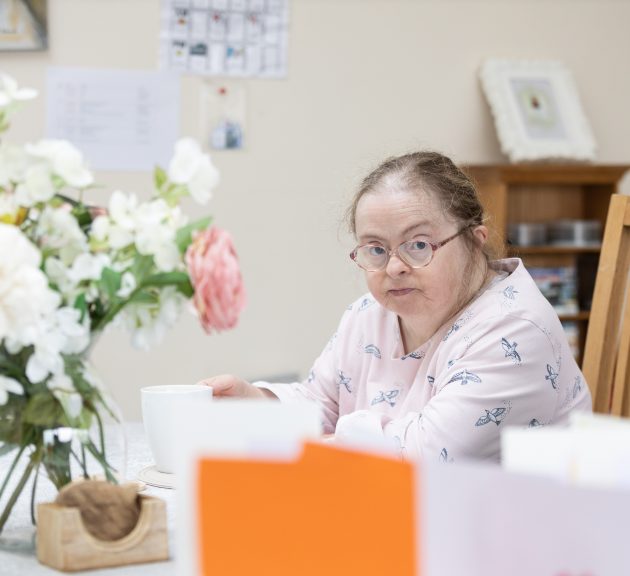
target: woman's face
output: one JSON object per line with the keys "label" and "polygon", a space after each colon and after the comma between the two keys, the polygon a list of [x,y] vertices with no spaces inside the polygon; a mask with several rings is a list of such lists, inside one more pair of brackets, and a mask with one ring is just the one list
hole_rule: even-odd
{"label": "woman's face", "polygon": [[[470,278],[466,277],[470,268],[470,253],[462,236],[458,236],[433,253],[433,258],[427,266],[422,268],[412,268],[395,255],[391,256],[385,269],[379,271],[365,272],[368,288],[377,301],[384,307],[398,315],[405,322],[430,320],[444,322],[457,310],[470,291]],[[434,194],[426,192],[413,192],[403,188],[393,189],[384,187],[365,194],[360,200],[356,209],[355,224],[358,244],[378,243],[388,250],[395,250],[401,243],[411,240],[437,243],[455,234],[462,225],[450,219],[444,213]],[[473,228],[473,232],[483,242],[488,234],[484,226]]]}

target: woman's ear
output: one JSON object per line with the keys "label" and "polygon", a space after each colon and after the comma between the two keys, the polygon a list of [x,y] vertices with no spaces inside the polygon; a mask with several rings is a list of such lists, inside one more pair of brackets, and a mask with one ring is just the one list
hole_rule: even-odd
{"label": "woman's ear", "polygon": [[473,230],[473,235],[477,242],[482,246],[487,242],[488,238],[488,231],[487,227],[483,225],[478,225]]}

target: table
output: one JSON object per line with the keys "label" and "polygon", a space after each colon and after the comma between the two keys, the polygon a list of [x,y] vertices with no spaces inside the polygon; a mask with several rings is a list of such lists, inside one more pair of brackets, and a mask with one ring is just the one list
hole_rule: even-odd
{"label": "table", "polygon": [[[0,573],[4,576],[46,576],[64,574],[39,563],[36,557],[34,539],[28,537],[33,531],[30,515],[30,488],[28,484],[23,491],[0,538],[4,544],[0,549]],[[175,491],[148,486],[142,493],[163,499],[167,505],[167,512],[170,560],[165,562],[149,563],[78,572],[72,574],[96,576],[173,576],[176,570],[174,557]],[[139,472],[153,462],[141,422],[124,424],[128,452],[127,475],[128,480],[135,480]],[[40,478],[37,490],[37,502],[53,501],[56,493],[53,484]],[[0,478],[3,478],[14,454],[0,458]],[[11,546],[7,551],[7,543],[11,544],[20,541],[24,544],[17,546]]]}

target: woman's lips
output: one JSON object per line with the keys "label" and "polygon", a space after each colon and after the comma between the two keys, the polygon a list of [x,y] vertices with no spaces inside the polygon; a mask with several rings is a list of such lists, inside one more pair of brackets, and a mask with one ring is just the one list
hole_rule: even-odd
{"label": "woman's lips", "polygon": [[415,289],[412,288],[405,288],[401,289],[392,289],[388,290],[388,293],[393,296],[402,296],[406,295],[410,293]]}

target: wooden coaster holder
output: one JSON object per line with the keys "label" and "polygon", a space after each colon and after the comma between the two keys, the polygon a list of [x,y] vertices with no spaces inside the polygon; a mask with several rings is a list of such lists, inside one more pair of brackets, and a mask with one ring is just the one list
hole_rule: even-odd
{"label": "wooden coaster holder", "polygon": [[106,567],[167,560],[169,556],[168,551],[168,538],[165,501],[149,496],[139,496],[141,509],[137,523],[131,532],[119,540],[111,541],[100,540],[91,535],[85,528],[78,508],[61,506],[54,503],[42,503],[37,506],[37,557],[39,562],[58,570],[69,572]]}

